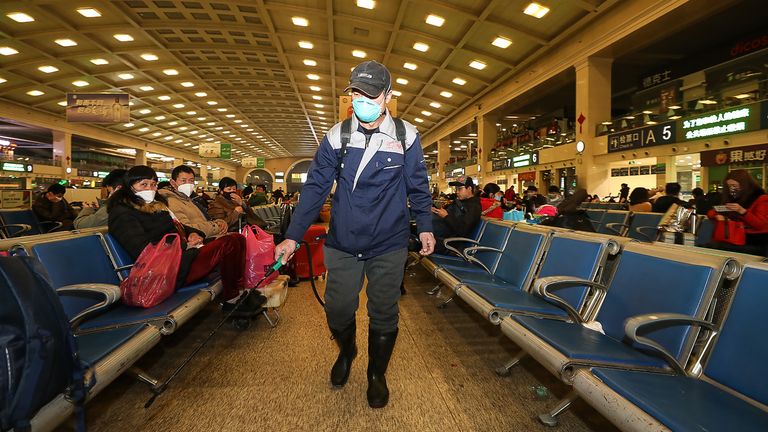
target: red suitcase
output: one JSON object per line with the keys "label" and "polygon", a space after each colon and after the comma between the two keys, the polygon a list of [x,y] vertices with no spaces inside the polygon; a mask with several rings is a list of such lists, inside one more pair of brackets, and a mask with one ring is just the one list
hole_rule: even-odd
{"label": "red suitcase", "polygon": [[303,239],[309,246],[309,252],[311,253],[312,265],[312,272],[311,276],[307,255],[307,251],[303,243],[300,250],[296,252],[294,259],[295,269],[297,277],[306,279],[312,277],[316,277],[322,275],[326,272],[326,268],[324,264],[324,260],[323,247],[325,243],[326,227],[319,225],[311,225],[307,231]]}

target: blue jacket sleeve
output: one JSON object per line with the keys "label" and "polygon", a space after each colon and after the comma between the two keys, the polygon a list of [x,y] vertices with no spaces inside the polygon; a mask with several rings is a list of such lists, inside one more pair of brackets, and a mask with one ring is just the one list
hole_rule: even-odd
{"label": "blue jacket sleeve", "polygon": [[286,238],[299,242],[303,239],[304,233],[315,220],[330,191],[336,176],[337,156],[326,136],[322,141],[314,157],[308,172],[306,181],[302,189],[300,200],[292,215],[291,222],[286,233]]}
{"label": "blue jacket sleeve", "polygon": [[406,175],[405,174],[407,192],[410,200],[411,211],[415,218],[417,226],[418,233],[427,232],[432,232],[432,221],[431,208],[432,202],[424,159],[420,142],[420,136],[417,134],[415,140],[406,153],[405,161]]}

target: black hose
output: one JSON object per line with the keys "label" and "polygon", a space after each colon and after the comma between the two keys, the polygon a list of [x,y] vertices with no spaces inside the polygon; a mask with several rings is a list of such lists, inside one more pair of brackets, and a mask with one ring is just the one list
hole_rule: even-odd
{"label": "black hose", "polygon": [[[311,251],[309,245],[306,241],[302,240],[301,243],[306,246],[307,258],[309,270],[309,278],[312,289],[315,297],[317,301],[321,306],[325,306],[324,302],[320,296],[314,281],[314,277],[312,261],[312,256]],[[316,241],[320,239],[320,236],[315,238]]]}

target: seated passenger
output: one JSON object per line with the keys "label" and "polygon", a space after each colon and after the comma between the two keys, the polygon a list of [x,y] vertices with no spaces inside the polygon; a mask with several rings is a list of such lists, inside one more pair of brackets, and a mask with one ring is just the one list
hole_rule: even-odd
{"label": "seated passenger", "polygon": [[61,222],[62,226],[53,231],[64,231],[73,229],[73,222],[75,218],[75,212],[69,204],[64,198],[66,190],[64,186],[58,183],[54,183],[48,187],[47,191],[39,196],[33,204],[32,209],[35,214],[40,221],[46,221]]}
{"label": "seated passenger", "polygon": [[[135,166],[126,173],[122,186],[108,200],[109,232],[133,259],[137,258],[148,244],[160,241],[165,234],[177,233],[181,236],[183,252],[176,284],[177,288],[191,284],[204,278],[218,267],[220,273],[223,287],[222,298],[224,312],[232,310],[243,289],[243,270],[245,266],[245,238],[239,234],[224,235],[208,243],[203,243],[205,233],[180,223],[169,210],[165,198],[157,194],[157,176],[152,168],[145,166]],[[255,312],[267,298],[260,296],[252,295],[247,297],[248,301],[239,308],[244,312]]]}
{"label": "seated passenger", "polygon": [[646,188],[642,187],[635,187],[629,196],[629,210],[635,212],[652,212],[652,205],[649,200],[649,192]]}
{"label": "seated passenger", "polygon": [[167,200],[169,209],[182,224],[203,232],[205,238],[219,236],[227,232],[228,228],[227,222],[221,219],[210,220],[200,207],[195,203],[191,197],[194,192],[195,173],[188,165],[181,165],[176,167],[172,170],[170,184],[170,189],[158,190],[159,195]]}
{"label": "seated passenger", "polygon": [[481,208],[482,210],[481,215],[491,218],[499,219],[503,219],[503,211],[501,199],[497,199],[497,193],[500,193],[500,187],[494,183],[487,183],[484,187],[480,198]]}
{"label": "seated passenger", "polygon": [[91,203],[84,201],[82,209],[74,221],[74,229],[80,229],[107,226],[108,222],[108,216],[106,203],[108,199],[115,191],[121,187],[123,178],[126,172],[126,169],[115,169],[102,179],[102,187],[106,195],[106,199],[101,199]]}
{"label": "seated passenger", "polygon": [[252,207],[262,205],[266,205],[267,203],[266,186],[262,184],[256,186],[254,190],[251,194],[248,200],[248,205]]}
{"label": "seated passenger", "polygon": [[675,182],[673,183],[667,183],[664,189],[665,195],[660,197],[655,200],[652,206],[652,211],[658,213],[666,213],[673,204],[681,206],[686,206],[688,204],[678,198],[681,190],[681,185]]}
{"label": "seated passenger", "polygon": [[434,250],[438,253],[445,253],[446,251],[443,242],[444,238],[455,237],[467,237],[481,220],[481,208],[480,199],[474,196],[474,192],[475,186],[472,178],[468,176],[461,176],[455,181],[449,182],[449,185],[456,187],[456,198],[452,203],[447,205],[442,208],[432,208],[433,218],[433,231],[437,244]]}
{"label": "seated passenger", "polygon": [[706,247],[763,256],[768,256],[768,196],[751,175],[744,169],[729,171],[724,180],[724,185],[721,203],[725,206],[725,209],[719,207],[708,210],[707,216],[714,221],[724,221],[726,217],[731,220],[743,222],[745,227],[745,245],[739,245],[723,242],[710,242]]}
{"label": "seated passenger", "polygon": [[561,192],[559,187],[555,185],[551,185],[548,189],[547,200],[549,204],[556,207],[562,202],[564,198]]}
{"label": "seated passenger", "polygon": [[229,227],[230,232],[238,230],[238,221],[242,214],[246,216],[246,223],[259,226],[263,228],[267,225],[262,219],[257,216],[237,193],[237,183],[234,179],[227,177],[223,177],[219,182],[219,190],[214,201],[210,203],[208,211],[210,217],[217,219],[223,219]]}

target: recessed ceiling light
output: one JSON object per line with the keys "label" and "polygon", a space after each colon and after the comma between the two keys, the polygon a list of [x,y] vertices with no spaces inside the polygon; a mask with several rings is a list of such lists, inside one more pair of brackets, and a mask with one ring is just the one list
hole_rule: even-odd
{"label": "recessed ceiling light", "polygon": [[192,116],[196,115],[198,113],[195,111],[187,111],[186,114]]}
{"label": "recessed ceiling light", "polygon": [[441,107],[441,104],[437,102],[431,102],[429,105],[434,108],[436,108],[436,109]]}
{"label": "recessed ceiling light", "polygon": [[153,91],[154,89],[154,87],[146,85],[145,86],[141,86],[140,85],[139,90],[144,91]]}
{"label": "recessed ceiling light", "polygon": [[353,56],[357,58],[363,58],[367,57],[367,53],[365,51],[359,50],[353,50],[352,53]]}
{"label": "recessed ceiling light", "polygon": [[25,93],[28,94],[28,95],[36,97],[45,94],[45,93],[39,90],[32,90]]}
{"label": "recessed ceiling light", "polygon": [[423,115],[428,117],[432,115],[432,113],[428,111],[424,110],[425,111],[421,111],[421,115],[422,113]]}
{"label": "recessed ceiling light", "polygon": [[470,62],[469,66],[478,70],[482,70],[486,68],[486,63],[476,60],[472,60],[474,61]]}
{"label": "recessed ceiling light", "polygon": [[7,82],[7,79],[0,77],[0,84]]}
{"label": "recessed ceiling light", "polygon": [[407,79],[401,78],[397,78],[396,81],[399,84],[403,85],[407,85],[409,81]]}
{"label": "recessed ceiling light", "polygon": [[422,119],[417,117],[413,119],[415,120],[415,121],[419,123],[423,123],[425,121]]}
{"label": "recessed ceiling light", "polygon": [[547,14],[550,10],[549,8],[535,2],[532,2],[525,8],[524,13],[528,15],[532,16],[536,18],[541,18]]}
{"label": "recessed ceiling light", "polygon": [[307,27],[309,24],[308,20],[303,17],[295,16],[291,18],[291,19],[294,25],[303,27]]}
{"label": "recessed ceiling light", "polygon": [[127,123],[122,125],[125,127],[133,127],[134,125],[134,123]]}
{"label": "recessed ceiling light", "polygon": [[13,48],[5,46],[1,46],[3,47],[0,47],[0,55],[8,56],[18,54],[17,50]]}
{"label": "recessed ceiling light", "polygon": [[752,96],[750,93],[744,93],[736,95],[735,94],[734,98],[739,99],[744,99],[748,98]]}
{"label": "recessed ceiling light", "polygon": [[89,84],[89,82],[82,80],[79,80],[72,82],[72,84],[77,87],[81,87],[88,86]]}
{"label": "recessed ceiling light", "polygon": [[429,15],[428,15],[426,19],[426,23],[437,27],[441,27],[444,24],[445,20],[443,17],[431,14]]}
{"label": "recessed ceiling light", "polygon": [[313,95],[312,98],[312,99],[317,100],[321,100],[323,99],[322,96],[317,95]]}
{"label": "recessed ceiling light", "polygon": [[320,115],[324,115],[326,113],[323,111],[317,110],[316,113]]}
{"label": "recessed ceiling light", "polygon": [[205,92],[198,92],[194,94],[196,95],[194,96],[201,97],[206,97],[208,94]]}
{"label": "recessed ceiling light", "polygon": [[308,74],[307,77],[308,79],[313,80],[318,80],[320,79],[319,75],[313,74]]}
{"label": "recessed ceiling light", "polygon": [[512,43],[512,41],[506,38],[499,36],[493,40],[492,45],[504,49],[509,47]]}
{"label": "recessed ceiling light", "polygon": [[145,54],[141,54],[141,58],[147,61],[156,61],[160,58],[156,55],[151,53],[143,53]]}
{"label": "recessed ceiling light", "polygon": [[430,48],[428,44],[420,42],[416,42],[415,44],[414,42],[413,49],[414,49],[421,52],[425,52],[429,50],[429,48]]}
{"label": "recessed ceiling light", "polygon": [[163,70],[163,72],[165,75],[172,76],[178,75],[180,73],[175,69],[167,69]]}
{"label": "recessed ceiling light", "polygon": [[403,64],[403,67],[410,70],[415,70],[417,69],[417,65],[412,63],[407,62]]}
{"label": "recessed ceiling light", "polygon": [[211,106],[217,105],[219,103],[216,101],[207,101],[207,104]]}
{"label": "recessed ceiling light", "polygon": [[165,101],[167,101],[171,99],[171,97],[166,95],[161,95],[163,96],[158,96],[158,100]]}
{"label": "recessed ceiling light", "polygon": [[440,94],[440,96],[447,98],[451,98],[453,95],[451,92],[447,91],[442,91]]}
{"label": "recessed ceiling light", "polygon": [[46,65],[38,67],[38,70],[45,73],[53,73],[59,71],[59,70],[57,67],[49,65]]}
{"label": "recessed ceiling light", "polygon": [[179,123],[176,121],[172,121],[167,124],[170,126],[175,126]]}
{"label": "recessed ceiling light", "polygon": [[324,108],[324,105],[320,104],[315,104],[313,105],[317,108]]}
{"label": "recessed ceiling light", "polygon": [[160,116],[155,116],[154,119],[160,121],[165,120],[166,118],[166,116],[162,115],[158,115]]}
{"label": "recessed ceiling light", "polygon": [[57,39],[56,38],[55,43],[63,47],[69,47],[79,45],[74,40],[66,38],[62,38],[64,39]]}
{"label": "recessed ceiling light", "polygon": [[304,59],[303,62],[306,66],[310,66],[312,67],[317,66],[317,62],[315,60],[309,59]]}
{"label": "recessed ceiling light", "polygon": [[151,113],[151,110],[149,109],[143,109],[139,111],[140,114],[145,115]]}
{"label": "recessed ceiling light", "polygon": [[195,84],[191,82],[183,82],[179,84],[183,87],[189,88],[195,86]]}
{"label": "recessed ceiling light", "polygon": [[84,7],[82,8],[78,8],[77,11],[79,13],[83,16],[89,18],[94,18],[103,16],[102,15],[97,9],[88,7]]}
{"label": "recessed ceiling light", "polygon": [[228,114],[224,117],[229,118],[233,118],[237,116],[233,114],[232,114]]}
{"label": "recessed ceiling light", "polygon": [[402,92],[396,90],[392,90],[394,91],[392,92],[394,96],[398,97],[402,96]]}
{"label": "recessed ceiling light", "polygon": [[160,132],[156,132],[151,135],[155,136],[160,136],[163,134]]}
{"label": "recessed ceiling light", "polygon": [[141,132],[145,132],[149,131],[149,128],[145,127],[141,128],[137,131]]}
{"label": "recessed ceiling light", "polygon": [[311,49],[313,48],[313,44],[311,42],[307,41],[299,41],[298,45],[300,48],[307,49]]}
{"label": "recessed ceiling light", "polygon": [[317,92],[321,91],[321,87],[317,86],[309,86],[310,90]]}
{"label": "recessed ceiling light", "polygon": [[90,62],[96,65],[105,65],[110,63],[105,59],[99,58],[94,58],[96,59],[91,59]]}
{"label": "recessed ceiling light", "polygon": [[27,14],[22,12],[14,12],[6,14],[6,16],[15,21],[21,23],[31,22],[35,21],[34,18]]}
{"label": "recessed ceiling light", "polygon": [[63,107],[65,107],[67,106],[67,101],[65,100],[66,101],[61,101],[56,104]]}
{"label": "recessed ceiling light", "polygon": [[184,131],[188,129],[188,127],[184,126],[179,128],[180,131]]}
{"label": "recessed ceiling light", "polygon": [[196,120],[201,121],[203,121],[207,119],[208,118],[203,116],[201,117],[197,117]]}
{"label": "recessed ceiling light", "polygon": [[173,136],[171,135],[167,135],[169,136],[164,137],[164,140],[169,140],[173,139]]}
{"label": "recessed ceiling light", "polygon": [[117,40],[121,42],[127,42],[134,41],[134,39],[131,35],[127,34],[114,34],[113,37]]}
{"label": "recessed ceiling light", "polygon": [[465,80],[461,78],[457,77],[452,80],[452,82],[455,84],[460,85],[462,86],[466,84],[466,80]]}
{"label": "recessed ceiling light", "polygon": [[119,78],[125,80],[129,80],[134,78],[134,75],[129,73],[123,73],[118,75]]}
{"label": "recessed ceiling light", "polygon": [[357,0],[356,2],[357,6],[362,8],[369,9],[374,9],[375,7],[375,0]]}

